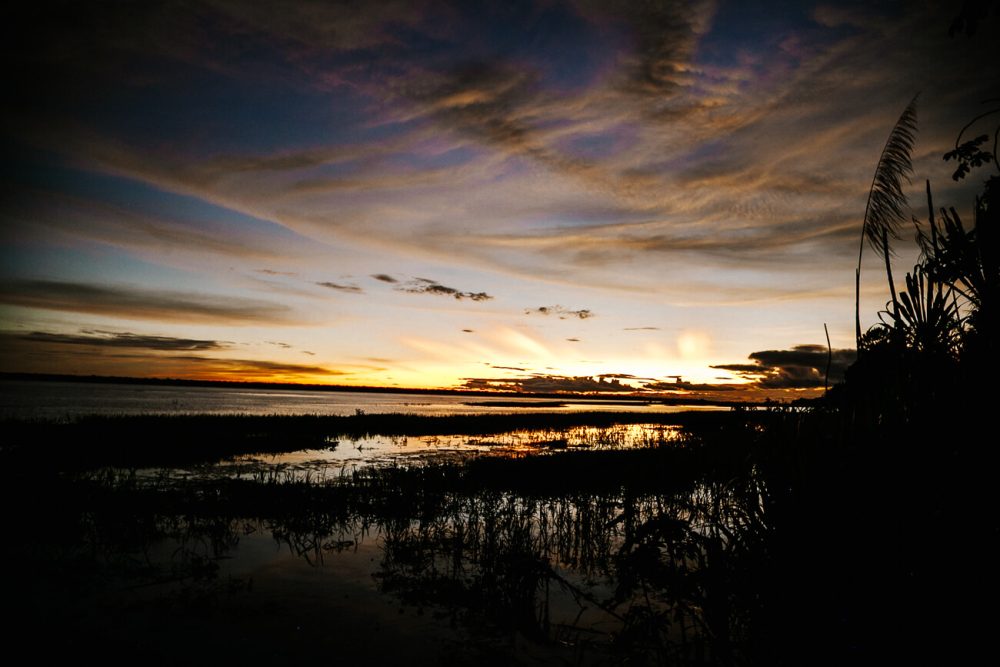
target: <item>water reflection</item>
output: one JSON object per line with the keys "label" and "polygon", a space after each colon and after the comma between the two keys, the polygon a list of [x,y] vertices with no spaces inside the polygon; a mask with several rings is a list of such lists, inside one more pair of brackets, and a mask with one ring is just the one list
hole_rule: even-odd
{"label": "water reflection", "polygon": [[[298,562],[326,579],[344,578],[343,564],[360,553],[369,554],[368,567],[354,570],[352,583],[374,588],[410,609],[425,610],[449,632],[471,632],[475,639],[507,655],[586,662],[607,659],[625,664],[729,663],[745,648],[760,599],[748,586],[764,559],[764,491],[751,476],[740,482],[701,476],[650,493],[626,483],[613,493],[582,486],[574,492],[511,491],[509,485],[488,476],[473,478],[464,466],[437,463],[415,468],[371,466],[331,483],[297,477],[217,480],[183,479],[170,472],[145,478],[128,471],[107,470],[58,480],[57,502],[34,506],[12,514],[23,538],[20,566],[40,575],[31,585],[45,589],[53,571],[62,573],[59,589],[30,591],[40,614],[71,601],[89,609],[97,595],[113,608],[123,599],[168,600],[167,608],[224,604],[229,597],[252,598],[271,581],[288,581]],[[300,583],[285,589],[287,595],[309,596]],[[156,611],[157,624],[176,622]]]}
{"label": "water reflection", "polygon": [[233,477],[258,480],[277,479],[293,481],[341,481],[348,472],[371,465],[414,465],[424,463],[459,462],[471,456],[484,455],[513,457],[584,450],[622,450],[664,447],[678,442],[681,437],[680,428],[671,424],[616,424],[609,427],[580,426],[563,429],[523,429],[487,436],[451,435],[432,435],[414,436],[402,435],[332,436],[327,438],[326,447],[271,454],[237,456],[215,465],[175,470],[172,474],[188,477]]}

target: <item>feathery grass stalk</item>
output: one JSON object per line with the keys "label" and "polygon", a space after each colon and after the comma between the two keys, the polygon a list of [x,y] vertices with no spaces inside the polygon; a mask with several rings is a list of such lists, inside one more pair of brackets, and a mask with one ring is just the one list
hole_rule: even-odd
{"label": "feathery grass stalk", "polygon": [[903,210],[907,202],[902,186],[903,180],[909,181],[909,176],[912,172],[911,152],[914,144],[916,131],[916,102],[918,96],[914,96],[899,118],[891,132],[883,149],[874,174],[867,201],[860,243],[858,265],[856,272],[856,340],[860,355],[861,345],[860,304],[860,275],[863,251],[866,238],[874,250],[882,254],[886,262],[887,274],[895,305],[896,298],[892,283],[890,260],[891,251],[889,237],[899,239],[898,228],[905,219]]}

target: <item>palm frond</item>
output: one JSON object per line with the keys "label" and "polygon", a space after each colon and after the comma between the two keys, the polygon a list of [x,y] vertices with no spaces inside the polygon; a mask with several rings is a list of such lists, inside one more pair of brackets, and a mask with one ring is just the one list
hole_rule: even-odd
{"label": "palm frond", "polygon": [[872,248],[883,255],[889,254],[888,238],[899,239],[899,226],[907,219],[903,211],[908,201],[902,189],[904,179],[907,183],[912,172],[911,154],[917,129],[916,106],[916,95],[903,112],[891,132],[881,154],[875,171],[866,206],[863,228],[863,238],[867,239]]}
{"label": "palm frond", "polygon": [[889,331],[890,335],[910,348],[920,352],[949,354],[954,353],[961,331],[961,319],[956,303],[949,287],[933,278],[919,264],[905,278],[906,290],[900,292],[893,308],[880,314],[880,318]]}

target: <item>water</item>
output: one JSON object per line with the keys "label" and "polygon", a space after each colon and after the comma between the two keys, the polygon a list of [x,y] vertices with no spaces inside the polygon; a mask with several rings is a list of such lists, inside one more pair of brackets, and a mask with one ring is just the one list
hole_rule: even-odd
{"label": "water", "polygon": [[[380,658],[390,664],[612,664],[637,655],[647,662],[649,647],[667,646],[678,655],[704,651],[702,610],[719,598],[732,608],[729,593],[699,596],[701,588],[686,581],[709,581],[690,558],[707,538],[726,546],[712,531],[713,520],[731,533],[739,526],[720,513],[734,493],[730,480],[717,488],[671,484],[654,494],[593,490],[583,482],[575,492],[517,494],[495,484],[468,488],[456,478],[411,475],[421,463],[492,455],[511,457],[603,449],[658,448],[666,453],[679,436],[678,428],[650,417],[650,423],[512,430],[490,435],[327,436],[313,448],[275,454],[252,454],[185,468],[107,471],[54,478],[45,485],[15,474],[1,488],[19,503],[5,503],[0,517],[12,535],[20,597],[32,600],[29,624],[57,625],[72,638],[67,645],[108,645],[125,637],[133,639],[136,655],[150,651],[178,662],[194,655],[202,662],[305,662],[332,655],[347,662]],[[65,419],[85,415],[176,414],[351,415],[356,412],[434,415],[586,410],[676,412],[682,407],[627,402],[526,399],[512,406],[509,398],[0,381],[0,416]],[[665,563],[643,560],[636,536],[658,549],[669,540]],[[680,590],[694,597],[676,599],[654,585],[684,577]],[[630,466],[605,469],[599,471],[626,480]],[[756,507],[738,507],[743,522]],[[244,480],[240,484],[218,483],[223,478]]]}
{"label": "water", "polygon": [[186,387],[124,384],[0,381],[0,418],[39,419],[67,419],[85,415],[208,414],[286,415],[305,414],[345,416],[354,414],[360,410],[366,413],[404,413],[424,415],[481,414],[543,410],[564,412],[597,410],[666,413],[700,409],[717,410],[722,408],[707,406],[677,406],[654,403],[570,398],[556,400],[546,399],[518,398],[513,406],[511,397],[494,397],[294,390],[290,389],[251,389],[220,387]]}
{"label": "water", "polygon": [[579,426],[556,430],[546,429],[520,429],[488,436],[450,435],[399,436],[371,435],[362,437],[330,439],[330,446],[322,449],[310,449],[270,454],[241,455],[217,464],[169,470],[151,469],[142,472],[143,477],[159,479],[166,474],[171,477],[188,479],[225,477],[259,480],[324,482],[337,479],[348,473],[370,465],[417,465],[427,462],[455,462],[479,455],[514,457],[585,450],[632,449],[666,445],[679,439],[679,428],[671,425],[651,424],[623,424],[606,427]]}

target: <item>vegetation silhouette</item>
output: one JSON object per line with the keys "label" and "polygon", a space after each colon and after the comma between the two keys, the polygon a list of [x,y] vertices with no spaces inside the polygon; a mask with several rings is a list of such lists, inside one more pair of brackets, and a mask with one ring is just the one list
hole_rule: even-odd
{"label": "vegetation silhouette", "polygon": [[908,181],[913,169],[910,154],[915,141],[917,96],[915,96],[904,110],[891,132],[884,146],[874,173],[864,214],[856,277],[856,340],[859,353],[861,349],[860,300],[860,277],[863,252],[866,238],[870,246],[884,258],[890,290],[894,305],[896,300],[891,270],[891,251],[889,238],[899,239],[898,229],[905,220],[904,209],[907,201],[902,188],[904,180]]}
{"label": "vegetation silhouette", "polygon": [[[929,641],[928,637],[962,637],[966,647],[983,645],[993,615],[938,611],[971,609],[980,594],[995,595],[998,581],[985,556],[990,538],[998,532],[994,500],[988,493],[997,461],[995,449],[985,438],[991,431],[997,370],[997,297],[1000,284],[998,221],[1000,177],[989,175],[973,205],[973,227],[967,228],[954,208],[935,210],[930,182],[926,184],[928,215],[926,223],[913,218],[920,255],[898,292],[893,282],[887,245],[888,231],[880,232],[891,297],[876,324],[859,337],[858,360],[847,370],[845,383],[828,391],[825,408],[801,417],[795,428],[826,428],[826,438],[768,431],[777,452],[786,451],[779,472],[800,495],[794,508],[823,530],[810,538],[863,546],[870,556],[863,566],[852,563],[848,554],[833,550],[833,558],[818,559],[853,603],[867,596],[879,610],[878,617],[847,606],[842,611],[842,625],[865,655],[943,663],[960,662],[975,652],[945,640]],[[962,143],[965,126],[945,159],[960,162],[953,176],[957,181],[996,160],[994,154],[982,148],[989,135]],[[897,174],[908,172],[908,155],[893,159]],[[959,558],[954,567],[942,562],[943,553]],[[825,462],[813,458],[825,451]],[[976,117],[980,122],[994,112]]]}
{"label": "vegetation silhouette", "polygon": [[[481,458],[462,463],[362,468],[341,479],[321,482],[268,475],[242,479],[200,479],[172,474],[139,476],[134,469],[105,468],[68,474],[4,467],[1,489],[4,526],[18,538],[5,550],[5,573],[17,572],[13,597],[31,601],[21,619],[42,625],[57,622],[72,633],[108,632],[73,615],[101,600],[126,600],[151,623],[138,633],[153,644],[175,642],[176,614],[209,614],[233,607],[235,598],[251,596],[252,581],[224,577],[219,566],[250,532],[266,533],[291,553],[316,566],[366,542],[377,544],[380,556],[374,577],[380,588],[414,609],[431,608],[437,616],[474,630],[494,654],[494,665],[517,660],[517,644],[522,638],[559,655],[628,664],[729,663],[744,654],[764,615],[747,573],[761,566],[760,543],[767,535],[757,483],[741,444],[734,445],[727,424],[705,425],[693,428],[680,442],[633,451],[611,449],[515,459]],[[181,640],[185,650],[215,655],[227,638],[199,635],[198,640]],[[105,597],[92,589],[96,579],[114,592]],[[151,599],[134,591],[162,593]]]}
{"label": "vegetation silhouette", "polygon": [[[928,215],[926,224],[914,219],[921,259],[905,277],[905,289],[896,293],[892,278],[887,245],[880,246],[886,261],[891,300],[879,315],[880,322],[859,337],[858,360],[847,373],[847,407],[855,429],[894,428],[905,425],[935,426],[938,422],[932,417],[954,409],[954,414],[964,414],[965,393],[974,394],[971,400],[979,406],[997,368],[997,296],[1000,289],[1000,240],[997,233],[1000,178],[990,175],[975,201],[973,227],[967,230],[954,207],[935,212],[930,181],[926,184]],[[960,144],[966,125],[957,136],[956,149],[944,155],[945,160],[956,159],[960,165],[953,176],[957,181],[967,176],[973,168],[996,162],[994,154],[981,148],[988,135]],[[908,167],[908,156],[898,156],[891,163]],[[975,120],[982,120],[1000,109],[978,115]],[[885,228],[879,234],[888,239]]]}

